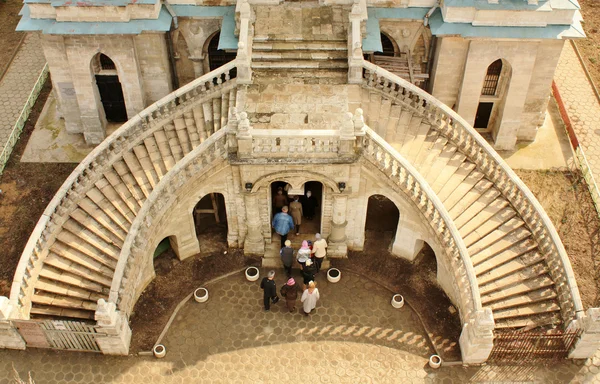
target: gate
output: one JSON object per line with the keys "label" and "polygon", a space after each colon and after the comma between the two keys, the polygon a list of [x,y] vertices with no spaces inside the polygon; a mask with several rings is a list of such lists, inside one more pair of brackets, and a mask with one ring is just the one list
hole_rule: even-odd
{"label": "gate", "polygon": [[16,326],[28,347],[45,348],[64,350],[96,352],[101,352],[96,340],[98,334],[94,325],[89,324],[82,322],[58,320],[46,320],[42,321],[14,321]]}
{"label": "gate", "polygon": [[121,84],[117,75],[96,75],[96,81],[102,103],[104,108],[106,119],[112,122],[123,122],[127,121],[127,115],[123,93]]}
{"label": "gate", "polygon": [[519,331],[495,333],[494,338],[494,345],[488,361],[498,364],[528,365],[534,362],[550,363],[567,358],[572,346],[577,340],[582,331],[566,332],[554,330],[546,332],[527,332]]}

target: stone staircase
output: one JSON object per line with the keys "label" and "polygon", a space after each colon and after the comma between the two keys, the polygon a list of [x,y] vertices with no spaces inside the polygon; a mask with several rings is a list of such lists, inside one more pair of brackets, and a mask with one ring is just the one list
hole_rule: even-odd
{"label": "stone staircase", "polygon": [[388,142],[417,169],[427,181],[443,203],[463,238],[474,267],[480,290],[482,305],[492,309],[497,328],[514,328],[556,325],[561,322],[561,314],[554,282],[549,274],[549,269],[530,230],[511,204],[473,162],[457,148],[456,144],[436,130],[424,116],[413,108],[398,103],[379,91],[363,87],[361,93],[361,104],[367,124]]}
{"label": "stone staircase", "polygon": [[[280,238],[278,234],[273,234],[270,244],[265,244],[265,253],[262,262],[262,266],[266,268],[282,268],[282,265],[279,252],[280,250]],[[305,240],[310,239],[314,242],[314,236],[306,234],[295,235],[290,233],[287,238],[292,242],[291,246],[295,252],[300,249],[302,241]],[[330,260],[326,257],[322,264],[321,269],[325,270],[330,267]],[[293,267],[295,271],[300,269],[300,265],[298,263],[294,263]]]}
{"label": "stone staircase", "polygon": [[84,192],[71,211],[48,247],[48,251],[34,284],[31,299],[30,315],[93,319],[98,299],[108,297],[113,277],[119,256],[130,227],[143,204],[162,177],[189,152],[227,124],[230,108],[236,103],[236,88],[230,85],[216,96],[187,108],[181,106],[168,118],[155,124],[149,135],[138,135],[138,141],[118,159],[104,168],[101,174]]}
{"label": "stone staircase", "polygon": [[256,83],[302,83],[315,84],[319,83],[342,84],[346,82],[348,65],[347,28],[347,9],[340,7],[320,6],[315,2],[286,3],[276,6],[256,6],[255,35],[253,39],[252,64]]}

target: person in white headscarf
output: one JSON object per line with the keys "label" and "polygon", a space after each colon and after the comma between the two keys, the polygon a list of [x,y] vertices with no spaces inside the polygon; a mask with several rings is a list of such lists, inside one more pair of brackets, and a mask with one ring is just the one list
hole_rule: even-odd
{"label": "person in white headscarf", "polygon": [[308,283],[308,289],[305,290],[302,295],[301,300],[303,304],[303,312],[305,316],[308,316],[312,310],[316,307],[317,302],[320,298],[320,294],[318,289],[316,288],[316,284],[313,280]]}

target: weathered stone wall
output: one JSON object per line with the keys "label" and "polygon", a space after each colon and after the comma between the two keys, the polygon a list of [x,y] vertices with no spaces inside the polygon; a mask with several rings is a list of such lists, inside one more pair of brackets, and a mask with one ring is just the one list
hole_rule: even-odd
{"label": "weathered stone wall", "polygon": [[469,41],[459,37],[438,37],[436,41],[435,53],[432,59],[433,63],[431,67],[430,82],[431,94],[442,102],[450,107],[455,107],[459,94],[469,47]]}
{"label": "weathered stone wall", "polygon": [[142,87],[144,92],[145,104],[149,105],[160,99],[168,94],[173,90],[172,85],[171,72],[165,35],[161,33],[143,33],[134,37],[135,48],[142,78]]}
{"label": "weathered stone wall", "polygon": [[221,24],[221,19],[196,19],[183,17],[179,19],[179,26],[177,30],[173,32],[173,41],[176,53],[177,67],[177,75],[181,86],[204,74],[209,72],[209,65],[207,52],[207,48],[209,40],[214,34],[220,30]]}

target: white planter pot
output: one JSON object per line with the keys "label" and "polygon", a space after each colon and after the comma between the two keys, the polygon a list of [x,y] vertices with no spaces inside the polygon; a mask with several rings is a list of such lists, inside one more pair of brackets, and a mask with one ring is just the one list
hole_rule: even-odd
{"label": "white planter pot", "polygon": [[398,294],[397,294],[392,297],[391,304],[394,308],[402,308],[404,305],[404,299],[402,295]]}
{"label": "white planter pot", "polygon": [[209,296],[208,291],[206,288],[199,288],[194,291],[194,298],[196,302],[202,303],[207,301]]}
{"label": "white planter pot", "polygon": [[338,269],[334,268],[330,268],[327,272],[327,280],[332,283],[336,283],[340,281],[341,277],[341,273]]}
{"label": "white planter pot", "polygon": [[166,353],[166,348],[165,346],[161,344],[156,344],[153,349],[153,353],[156,358],[161,358],[165,357]]}
{"label": "white planter pot", "polygon": [[260,275],[258,268],[254,267],[248,267],[245,271],[245,275],[247,280],[252,282],[258,280]]}
{"label": "white planter pot", "polygon": [[440,367],[442,362],[441,356],[433,354],[435,355],[431,355],[429,359],[429,366],[434,369],[436,369]]}

